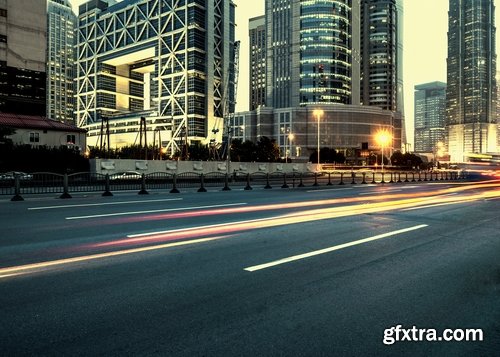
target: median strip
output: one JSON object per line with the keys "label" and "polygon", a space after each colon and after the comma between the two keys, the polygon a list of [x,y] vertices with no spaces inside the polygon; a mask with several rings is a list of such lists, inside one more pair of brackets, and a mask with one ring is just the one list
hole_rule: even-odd
{"label": "median strip", "polygon": [[400,234],[428,227],[429,226],[424,224],[386,233],[363,239],[342,244],[327,248],[285,258],[259,265],[248,267],[243,270],[250,272],[253,272],[284,264],[299,260],[304,259],[323,254],[327,253],[370,242],[394,236]]}

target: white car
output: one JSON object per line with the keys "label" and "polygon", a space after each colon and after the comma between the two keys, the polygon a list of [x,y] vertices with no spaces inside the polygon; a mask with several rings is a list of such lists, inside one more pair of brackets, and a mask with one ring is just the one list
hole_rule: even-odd
{"label": "white car", "polygon": [[18,175],[21,181],[22,180],[31,180],[33,179],[33,175],[22,172],[12,171],[11,171],[1,174],[0,175],[0,179],[5,180],[14,180],[16,175]]}

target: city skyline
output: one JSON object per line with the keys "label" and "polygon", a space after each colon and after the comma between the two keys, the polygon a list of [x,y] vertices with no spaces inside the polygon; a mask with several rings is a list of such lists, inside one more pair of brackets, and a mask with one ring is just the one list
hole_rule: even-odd
{"label": "city skyline", "polygon": [[[447,35],[448,27],[448,14],[449,0],[425,0],[415,1],[403,0],[404,9],[403,52],[403,71],[405,116],[407,140],[411,145],[412,152],[414,147],[413,139],[414,135],[414,89],[415,85],[438,81],[446,82]],[[240,75],[236,111],[245,111],[249,109],[249,92],[248,88],[249,72],[248,60],[249,56],[248,49],[249,38],[248,33],[248,19],[264,14],[265,1],[233,0],[236,5],[236,39],[242,42],[240,53]],[[79,4],[86,2],[83,0],[72,0],[73,8],[76,12]],[[498,6],[495,10],[495,24],[500,15]],[[497,48],[499,39],[497,35]]]}

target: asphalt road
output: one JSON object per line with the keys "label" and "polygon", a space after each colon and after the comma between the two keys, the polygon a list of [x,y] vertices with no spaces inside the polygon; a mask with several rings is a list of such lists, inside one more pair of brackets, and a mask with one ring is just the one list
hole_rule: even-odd
{"label": "asphalt road", "polygon": [[[352,185],[288,190],[284,189],[172,194],[157,191],[145,196],[125,192],[110,198],[88,193],[64,201],[50,196],[32,196],[21,202],[0,201],[0,349],[3,356],[36,355],[74,355],[249,356],[471,355],[499,356],[500,346],[500,181],[489,183],[431,183],[380,185]],[[396,342],[390,346],[383,343],[385,330],[398,325],[423,329],[482,329],[485,338],[480,342]]]}

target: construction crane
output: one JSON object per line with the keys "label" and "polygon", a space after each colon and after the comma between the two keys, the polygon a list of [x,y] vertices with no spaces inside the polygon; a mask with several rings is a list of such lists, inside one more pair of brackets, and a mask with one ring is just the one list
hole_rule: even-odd
{"label": "construction crane", "polygon": [[220,125],[220,121],[216,119],[212,132],[213,136],[210,140],[210,156],[212,160],[219,160],[225,156],[228,162],[230,158],[229,145],[230,147],[231,125],[231,121],[234,116],[234,107],[236,103],[237,92],[239,73],[239,61],[240,41],[236,41],[234,44],[234,56],[233,60],[234,78],[234,97],[230,98],[229,88],[230,82],[230,77],[229,72],[226,78],[226,82],[224,87],[223,102],[223,121],[225,133],[222,144],[217,142],[216,138]]}

